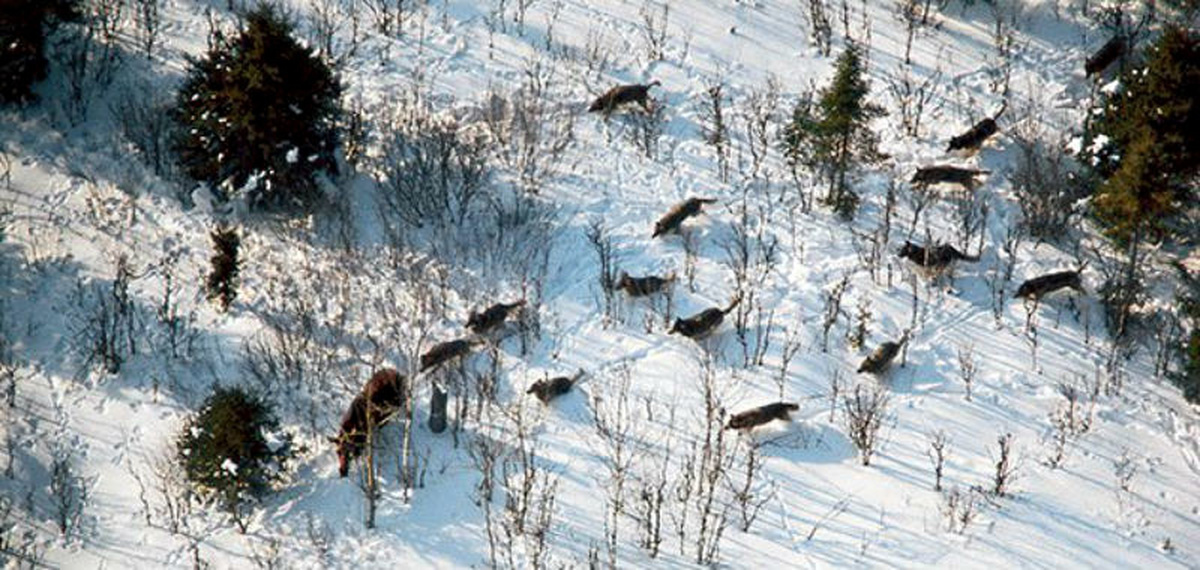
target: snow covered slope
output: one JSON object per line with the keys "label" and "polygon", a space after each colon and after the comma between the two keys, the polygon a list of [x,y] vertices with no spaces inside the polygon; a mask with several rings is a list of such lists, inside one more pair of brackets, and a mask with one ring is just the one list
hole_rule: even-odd
{"label": "snow covered slope", "polygon": [[[7,210],[0,248],[0,329],[13,347],[16,401],[1,404],[0,530],[6,568],[40,563],[65,568],[254,567],[427,568],[564,566],[689,567],[702,560],[729,567],[874,567],[1189,568],[1200,566],[1200,418],[1155,368],[1155,342],[1116,358],[1094,293],[1102,280],[1093,265],[1083,275],[1088,293],[1052,296],[1028,313],[1011,295],[1022,280],[1079,264],[1102,241],[1086,229],[1057,245],[1020,241],[1011,279],[1004,281],[1005,239],[1021,214],[1007,179],[1016,158],[1007,132],[1042,122],[1047,133],[1066,134],[1079,124],[1092,90],[1081,62],[1105,38],[1065,3],[947,9],[913,39],[911,72],[918,81],[938,73],[919,137],[903,134],[891,85],[901,80],[907,32],[892,2],[832,3],[833,54],[810,45],[807,3],[770,0],[657,2],[561,0],[533,2],[434,1],[407,14],[399,32],[381,36],[362,7],[358,45],[344,16],[335,37],[348,101],[376,122],[411,92],[438,110],[473,121],[491,100],[537,78],[546,83],[546,131],[570,127],[570,145],[547,162],[536,199],[499,207],[513,218],[514,236],[481,231],[462,244],[462,232],[411,231],[398,242],[364,173],[337,182],[342,209],[288,221],[241,215],[244,263],[239,299],[227,314],[203,298],[212,226],[230,216],[181,184],[152,174],[120,134],[111,107],[134,89],[170,96],[187,62],[204,51],[207,15],[229,23],[226,2],[164,1],[163,44],[150,60],[133,52],[112,88],[96,95],[85,118],[72,126],[60,74],[41,86],[43,102],[0,119],[0,209]],[[460,335],[469,310],[521,296],[537,310],[540,335],[510,335],[466,362],[469,395],[460,433],[431,434],[426,425],[430,376],[420,377],[412,437],[418,484],[409,492],[400,483],[400,422],[382,433],[381,491],[375,529],[367,529],[358,473],[340,480],[328,436],[371,368],[385,364],[405,370],[421,348]],[[306,447],[285,485],[255,510],[245,535],[217,508],[179,506],[164,467],[181,424],[216,383],[272,388],[284,423]],[[847,224],[819,205],[807,211],[777,147],[777,130],[801,92],[826,84],[847,32],[868,47],[872,98],[891,112],[875,124],[889,159],[862,177],[860,214]],[[84,362],[96,303],[111,292],[122,262],[129,270],[134,352],[113,375]],[[587,235],[601,222],[621,268],[633,275],[677,273],[673,296],[651,302],[619,296],[607,318],[597,255]],[[945,141],[1001,107],[1005,62],[993,47],[997,17],[1012,28],[1009,107],[998,137],[971,158],[945,156]],[[945,187],[913,223],[919,199],[905,183],[917,166],[943,161],[989,170],[973,201]],[[671,319],[727,304],[736,290],[741,258],[755,298],[742,300],[748,332],[740,339],[732,315],[702,343],[666,333]],[[612,85],[653,80],[662,122],[585,114],[586,103]],[[846,403],[856,388],[888,398],[874,455],[865,467],[846,430]],[[935,280],[893,254],[904,241],[930,237],[982,256]],[[790,423],[775,422],[750,434],[706,429],[710,419],[781,399],[800,404]],[[682,236],[650,237],[653,222],[674,204],[692,195],[717,198]],[[729,129],[727,177],[711,144],[704,102],[719,83]],[[543,553],[536,532],[516,533],[505,502],[529,481],[533,514],[546,511]],[[903,358],[882,378],[854,372],[871,349],[910,331]],[[524,392],[535,380],[586,371],[576,389],[545,407]],[[662,490],[660,552],[645,547],[646,503]],[[315,8],[350,2],[290,1],[301,37],[314,38]],[[61,488],[87,490],[68,535],[60,532]],[[1005,434],[1016,470],[1005,495],[991,494]],[[758,162],[752,126],[756,104],[771,120],[765,158]],[[498,453],[492,502],[481,501],[481,454]],[[941,492],[936,489],[930,442],[941,431],[947,441]],[[496,379],[495,403],[474,409],[484,377]],[[521,182],[498,156],[496,186],[510,190]],[[961,215],[988,206],[977,230],[964,232]],[[866,269],[873,236],[883,236],[877,271]],[[53,465],[72,464],[76,479],[56,483]],[[970,387],[963,380],[963,360],[977,364]],[[888,188],[894,180],[898,203],[889,213]],[[686,472],[713,475],[708,483],[691,481]],[[293,366],[272,377],[267,362]],[[862,347],[849,341],[865,322]],[[841,288],[840,312],[828,308]]]}

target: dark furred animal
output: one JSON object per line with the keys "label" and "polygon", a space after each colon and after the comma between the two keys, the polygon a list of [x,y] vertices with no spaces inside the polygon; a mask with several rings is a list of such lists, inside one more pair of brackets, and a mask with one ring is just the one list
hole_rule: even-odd
{"label": "dark furred animal", "polygon": [[677,231],[683,222],[688,218],[696,215],[700,213],[703,205],[714,203],[718,200],[709,198],[690,198],[674,206],[661,218],[656,222],[652,237],[657,237],[665,233]]}
{"label": "dark furred animal", "polygon": [[669,333],[671,334],[678,333],[690,338],[699,338],[709,335],[723,320],[724,316],[739,304],[740,298],[736,298],[724,309],[715,307],[707,309],[691,317],[684,319],[676,319]]}
{"label": "dark furred animal", "polygon": [[923,267],[934,268],[942,268],[956,261],[978,261],[979,257],[965,254],[948,244],[936,245],[928,248],[915,245],[907,241],[897,254],[904,257]]}
{"label": "dark furred animal", "polygon": [[907,339],[907,335],[898,342],[884,342],[862,362],[856,372],[863,373],[878,374],[886,370],[899,352],[903,345]]}
{"label": "dark furred animal", "polygon": [[983,143],[987,139],[996,133],[998,129],[996,122],[1003,113],[1006,108],[1006,104],[992,117],[985,118],[977,123],[969,130],[965,133],[951,138],[948,146],[947,151],[966,150],[977,150]]}
{"label": "dark furred animal", "polygon": [[583,376],[584,372],[581,368],[574,376],[570,377],[563,376],[539,380],[532,385],[526,392],[528,394],[533,394],[544,404],[549,403],[552,399],[565,394],[571,390],[574,384]]}
{"label": "dark furred animal", "polygon": [[637,277],[631,277],[626,272],[622,271],[615,284],[615,288],[623,290],[629,295],[633,297],[638,297],[651,295],[662,291],[672,283],[676,277],[673,272],[664,277],[653,276]]}
{"label": "dark furred animal", "polygon": [[469,354],[476,343],[469,339],[458,339],[451,341],[443,342],[435,345],[425,353],[421,355],[421,370],[422,372],[455,359],[463,357]]}
{"label": "dark furred animal", "polygon": [[952,183],[961,185],[971,191],[978,183],[975,177],[982,174],[989,174],[987,170],[963,168],[949,165],[936,165],[919,168],[910,181],[914,184],[927,185],[941,183]]}
{"label": "dark furred animal", "polygon": [[617,86],[612,88],[596,99],[589,107],[588,112],[602,112],[607,115],[620,106],[633,102],[640,104],[646,111],[650,112],[649,101],[649,89],[662,84],[658,80],[654,80],[647,84],[634,84]]}
{"label": "dark furred animal", "polygon": [[784,421],[790,421],[789,413],[799,409],[798,404],[785,402],[776,402],[733,414],[724,429],[738,429],[749,430],[777,419]]}
{"label": "dark furred animal", "polygon": [[1015,295],[1016,298],[1029,298],[1038,299],[1047,294],[1063,288],[1069,287],[1081,293],[1086,293],[1082,286],[1080,272],[1073,270],[1053,273],[1037,277],[1023,282],[1019,287]]}
{"label": "dark furred animal", "polygon": [[466,325],[471,331],[480,334],[487,332],[501,325],[509,315],[511,313],[525,304],[525,300],[521,300],[511,303],[499,303],[491,306],[482,312],[471,312]]}
{"label": "dark furred animal", "polygon": [[1125,52],[1125,41],[1119,36],[1115,36],[1109,40],[1086,60],[1085,65],[1085,72],[1088,77],[1102,72]]}
{"label": "dark furred animal", "polygon": [[339,477],[347,477],[350,462],[362,453],[369,434],[382,425],[396,412],[404,406],[407,397],[405,379],[395,369],[387,368],[374,373],[343,415],[338,437],[329,439],[336,444],[339,464]]}

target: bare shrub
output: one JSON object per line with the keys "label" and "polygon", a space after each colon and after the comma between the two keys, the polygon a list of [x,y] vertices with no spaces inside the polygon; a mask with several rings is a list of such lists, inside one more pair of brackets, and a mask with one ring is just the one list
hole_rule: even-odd
{"label": "bare shrub", "polygon": [[871,458],[877,450],[880,429],[887,418],[889,398],[884,388],[880,387],[868,388],[861,384],[856,386],[853,395],[845,397],[843,401],[845,428],[851,441],[859,451],[861,464],[869,467]]}
{"label": "bare shrub", "polygon": [[616,304],[615,300],[616,292],[615,286],[617,273],[615,245],[613,239],[601,219],[597,218],[590,222],[586,234],[588,241],[598,258],[600,270],[598,276],[598,284],[601,296],[601,308],[603,312],[605,328],[611,323],[615,316]]}
{"label": "bare shrub", "polygon": [[832,29],[827,0],[797,0],[801,7],[802,17],[806,15],[809,28],[809,42],[817,47],[823,57],[827,57],[831,54],[832,44]]}
{"label": "bare shrub", "polygon": [[1004,240],[1001,246],[1003,257],[999,258],[989,273],[987,280],[989,287],[992,312],[996,325],[999,326],[1008,301],[1006,288],[1012,278],[1022,237],[1022,232],[1019,227],[1009,226],[1006,230]]}
{"label": "bare shrub", "polygon": [[1053,448],[1051,456],[1047,458],[1047,463],[1052,469],[1060,467],[1065,459],[1067,444],[1090,429],[1092,421],[1092,413],[1096,392],[1092,392],[1094,398],[1084,411],[1083,393],[1075,383],[1068,381],[1058,382],[1057,389],[1063,400],[1050,415]]}
{"label": "bare shrub", "polygon": [[19,511],[15,498],[5,494],[0,497],[0,553],[12,568],[40,568],[48,566],[42,562],[45,556],[45,547],[41,545],[42,540],[38,531],[27,523],[28,515]]}
{"label": "bare shrub", "polygon": [[[641,532],[638,545],[647,550],[650,558],[657,558],[663,541],[662,528],[664,509],[670,496],[671,479],[669,473],[671,462],[672,444],[669,439],[663,447],[663,452],[651,456],[649,460],[639,462],[643,467],[643,472],[637,477],[632,510]],[[672,409],[671,420],[674,418]],[[673,421],[667,423],[672,426]],[[647,402],[648,409],[651,404]]]}
{"label": "bare shrub", "polygon": [[551,86],[557,84],[555,67],[537,60],[526,61],[523,84],[509,95],[493,91],[487,95],[483,111],[484,124],[490,136],[490,147],[507,170],[517,178],[518,187],[529,193],[535,193],[561,169],[563,152],[574,142],[574,111],[556,106],[561,97],[551,91]]}
{"label": "bare shrub", "polygon": [[1016,166],[1009,178],[1022,210],[1021,226],[1030,235],[1042,240],[1055,240],[1067,235],[1072,227],[1072,221],[1078,214],[1075,204],[1085,193],[1080,177],[1074,171],[1072,158],[1066,155],[1061,145],[1047,140],[1035,132],[1017,130],[1013,137],[1018,153]]}
{"label": "bare shrub", "polygon": [[670,12],[670,0],[664,0],[661,4],[661,10],[656,10],[652,0],[646,0],[639,11],[642,25],[639,29],[644,45],[644,54],[648,63],[664,60]]}
{"label": "bare shrub", "polygon": [[763,308],[759,299],[759,292],[767,288],[767,280],[778,265],[778,240],[766,230],[762,214],[756,217],[750,215],[748,190],[744,189],[742,201],[738,209],[739,218],[732,226],[732,235],[720,243],[726,254],[721,262],[733,272],[734,286],[734,297],[741,300],[735,308],[734,319],[735,331],[743,352],[743,366],[761,365],[769,346],[774,319],[774,310]]}
{"label": "bare shrub", "polygon": [[[16,335],[9,321],[7,300],[0,299],[0,393],[10,410],[14,408],[16,404],[18,378],[17,373],[20,368],[21,364],[17,357],[15,346]],[[8,470],[11,471],[12,457],[10,453]]]}
{"label": "bare shrub", "polygon": [[[130,86],[122,90],[122,95],[114,99],[110,106],[111,111],[124,138],[135,148],[142,159],[158,176],[167,176],[173,172],[174,157],[171,153],[171,141],[174,131],[174,123],[169,112],[173,104],[170,94],[145,84]],[[157,0],[139,0],[139,2],[152,3]]]}
{"label": "bare shrub", "polygon": [[1012,434],[1008,433],[997,438],[998,453],[994,460],[996,461],[991,492],[994,496],[1003,497],[1009,494],[1011,485],[1017,474],[1016,459],[1014,455]]}
{"label": "bare shrub", "polygon": [[666,106],[659,104],[654,104],[647,113],[632,113],[623,117],[630,127],[627,131],[629,137],[635,146],[648,160],[659,160],[662,155],[660,147],[660,141],[665,131],[666,123]]}
{"label": "bare shrub", "polygon": [[778,138],[778,133],[774,130],[780,121],[779,111],[781,100],[781,85],[774,76],[770,76],[767,81],[765,87],[754,87],[744,100],[741,113],[746,149],[750,156],[750,178],[758,178],[762,173],[763,167],[772,149],[772,142]]}
{"label": "bare shrub", "polygon": [[965,387],[965,399],[970,402],[972,398],[972,388],[979,372],[979,362],[974,353],[974,344],[963,344],[958,347],[956,354],[959,367],[959,375]]}
{"label": "bare shrub", "polygon": [[840,281],[839,281],[823,295],[824,299],[824,305],[822,321],[822,338],[821,342],[822,352],[828,352],[829,346],[829,335],[833,327],[841,316],[846,316],[844,311],[841,306],[843,296],[849,284],[849,274],[845,274]]}
{"label": "bare shrub", "polygon": [[162,19],[160,11],[162,0],[132,0],[135,25],[135,34],[138,45],[145,53],[147,57],[152,56],[154,49],[158,42],[162,27]]}
{"label": "bare shrub", "polygon": [[869,326],[872,315],[870,308],[870,301],[868,297],[864,296],[859,298],[855,315],[855,326],[847,332],[847,342],[850,347],[856,350],[860,348],[864,345],[866,338],[869,334]]}
{"label": "bare shrub", "polygon": [[937,430],[928,434],[929,449],[927,453],[933,467],[935,476],[935,480],[934,491],[942,491],[942,481],[944,473],[944,467],[949,439],[945,430]]}
{"label": "bare shrub", "polygon": [[763,475],[763,459],[758,443],[748,438],[744,438],[741,442],[744,451],[741,478],[734,483],[733,499],[738,508],[740,516],[740,527],[743,532],[748,532],[762,510],[775,496],[773,491],[766,482],[762,481]]}
{"label": "bare shrub", "polygon": [[951,200],[958,218],[958,223],[956,230],[958,241],[964,252],[970,252],[970,243],[977,234],[979,238],[979,250],[982,251],[984,235],[984,230],[990,210],[986,195],[979,193],[966,193],[955,197]]}
{"label": "bare shrub", "polygon": [[724,400],[722,392],[724,388],[718,381],[715,369],[710,358],[704,357],[700,379],[704,410],[703,441],[699,442],[699,449],[693,449],[692,458],[685,463],[690,464],[691,476],[680,481],[687,481],[695,485],[690,493],[696,530],[693,537],[694,559],[697,564],[710,565],[718,560],[721,541],[728,522],[729,504],[722,500],[721,491],[732,465],[733,457],[724,427],[724,409],[719,403]]}
{"label": "bare shrub", "polygon": [[382,137],[380,154],[373,162],[374,175],[381,188],[381,206],[392,218],[416,227],[428,225],[461,224],[485,195],[489,174],[485,151],[485,140],[478,132],[465,126],[450,114],[436,114],[422,102],[412,97],[401,98]]}
{"label": "bare shrub", "polygon": [[941,511],[946,520],[948,531],[958,534],[963,534],[975,519],[980,509],[980,498],[978,492],[973,488],[963,492],[956,487],[947,492],[943,493]]}
{"label": "bare shrub", "polygon": [[178,273],[179,251],[173,251],[166,254],[156,269],[162,283],[161,297],[155,307],[155,314],[162,329],[160,336],[159,352],[167,354],[172,358],[184,358],[192,355],[199,330],[195,327],[196,315],[195,309],[185,310],[182,304],[182,287]]}
{"label": "bare shrub", "polygon": [[78,311],[75,315],[74,332],[77,347],[84,359],[83,366],[85,370],[93,366],[99,366],[109,374],[117,374],[128,357],[136,353],[138,322],[139,318],[129,290],[133,277],[133,271],[126,256],[122,255],[117,258],[115,277],[110,285],[79,283],[74,294],[74,304]]}
{"label": "bare shrub", "polygon": [[934,99],[938,91],[942,72],[940,68],[922,78],[912,76],[912,65],[900,64],[898,76],[887,78],[888,90],[894,102],[901,131],[909,137],[919,138],[922,124],[927,112],[936,112],[941,106],[939,99]]}
{"label": "bare shrub", "polygon": [[52,501],[54,520],[64,540],[71,541],[78,538],[84,522],[84,511],[89,502],[90,484],[78,471],[76,456],[78,441],[73,437],[62,434],[54,440],[51,450],[50,481],[49,490]]}
{"label": "bare shrub", "polygon": [[634,428],[640,421],[634,415],[629,398],[631,383],[631,370],[626,366],[621,366],[610,378],[610,385],[603,387],[598,386],[593,393],[594,426],[604,452],[602,461],[606,470],[602,479],[606,492],[605,544],[610,567],[616,567],[620,521],[626,510],[626,488],[633,464],[636,442]]}
{"label": "bare shrub", "polygon": [[724,182],[728,182],[730,171],[730,159],[729,155],[730,139],[728,123],[726,116],[726,98],[723,93],[724,81],[719,78],[708,84],[699,103],[699,112],[702,119],[702,130],[704,142],[714,149],[719,178]]}

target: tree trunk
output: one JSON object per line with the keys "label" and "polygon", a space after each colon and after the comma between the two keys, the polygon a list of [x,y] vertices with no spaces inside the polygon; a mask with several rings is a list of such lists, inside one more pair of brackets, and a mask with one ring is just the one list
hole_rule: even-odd
{"label": "tree trunk", "polygon": [[447,428],[447,414],[448,394],[436,384],[434,384],[430,402],[430,412],[428,424],[429,429],[434,433],[441,433]]}

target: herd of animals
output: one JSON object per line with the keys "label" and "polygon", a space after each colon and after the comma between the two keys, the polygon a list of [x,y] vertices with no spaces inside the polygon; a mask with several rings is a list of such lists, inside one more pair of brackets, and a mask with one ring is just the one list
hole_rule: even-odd
{"label": "herd of animals", "polygon": [[[351,462],[363,452],[371,429],[382,425],[403,407],[409,396],[405,377],[392,367],[374,372],[343,415],[338,436],[329,439],[336,445],[340,477],[347,477]],[[435,344],[420,357],[420,372],[424,373],[470,355],[476,347],[486,342],[486,335],[500,328],[508,318],[522,310],[525,301],[494,304],[483,311],[470,313],[466,326],[473,336]],[[940,271],[957,262],[978,262],[979,257],[966,254],[948,244],[917,245],[907,241],[896,254],[927,270]],[[653,108],[649,90],[662,84],[656,80],[649,83],[615,86],[594,100],[587,111],[603,113],[606,117],[618,108],[635,103],[648,113]],[[687,318],[677,318],[668,332],[699,340],[713,333],[740,301],[736,296],[727,306],[709,308]],[[957,184],[972,192],[978,184],[977,177],[989,171],[942,164],[920,167],[911,179],[911,184],[924,186],[942,183]],[[1080,268],[1038,276],[1021,284],[1013,297],[1035,300],[1066,287],[1084,294]],[[782,400],[731,414],[725,429],[749,430],[776,420],[787,421],[800,405]],[[692,197],[675,205],[654,224],[652,239],[681,230],[684,221],[701,213],[705,205],[715,203],[717,199]],[[1004,111],[1003,105],[999,112],[978,122],[963,134],[951,138],[946,151],[976,151],[999,130],[997,122]],[[675,275],[633,277],[622,271],[611,287],[633,297],[649,296],[665,291],[675,280]],[[909,339],[907,330],[899,340],[883,342],[861,363],[856,372],[877,375],[884,373]],[[575,375],[540,379],[526,390],[545,404],[569,392],[585,373],[581,369]],[[1119,36],[1111,39],[1085,61],[1085,71],[1088,76],[1097,75],[1125,53],[1126,43]]]}

